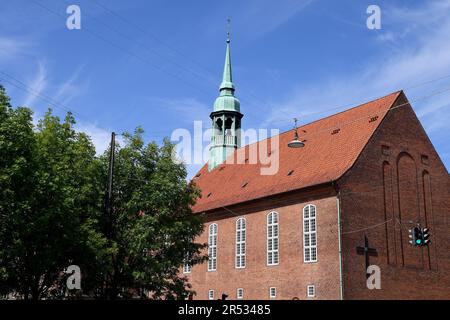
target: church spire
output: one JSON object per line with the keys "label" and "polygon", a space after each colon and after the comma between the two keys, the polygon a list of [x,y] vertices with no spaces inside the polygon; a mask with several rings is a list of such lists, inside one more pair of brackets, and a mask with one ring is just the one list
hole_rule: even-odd
{"label": "church spire", "polygon": [[228,110],[240,112],[240,103],[238,99],[234,96],[235,88],[232,78],[232,66],[231,61],[230,42],[230,38],[229,25],[230,21],[228,19],[228,27],[226,43],[226,51],[224,67],[223,72],[222,81],[219,88],[220,92],[219,96],[216,100],[214,104],[214,111]]}
{"label": "church spire", "polygon": [[[232,68],[231,63],[230,42],[230,33],[228,29],[227,33],[227,37],[226,44],[227,42],[225,61],[223,75],[222,82],[220,86],[221,95],[224,94],[229,94],[233,95],[235,89],[232,80]],[[229,24],[229,19],[228,22]]]}
{"label": "church spire", "polygon": [[210,115],[212,122],[213,134],[211,138],[212,142],[210,148],[210,155],[208,163],[209,170],[212,170],[220,164],[224,162],[229,155],[235,150],[240,147],[241,141],[241,119],[243,116],[240,112],[240,101],[234,96],[235,88],[232,79],[232,72],[230,46],[230,34],[228,29],[227,36],[225,61],[222,81],[220,87],[220,93],[214,103],[214,107],[213,111]]}

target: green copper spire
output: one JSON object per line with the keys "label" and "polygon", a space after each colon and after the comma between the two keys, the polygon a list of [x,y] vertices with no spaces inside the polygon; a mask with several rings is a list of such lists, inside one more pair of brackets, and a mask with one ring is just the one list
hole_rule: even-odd
{"label": "green copper spire", "polygon": [[232,80],[232,71],[231,62],[230,47],[230,43],[229,32],[227,35],[227,41],[226,54],[224,67],[223,76],[222,82],[220,86],[221,95],[222,95],[224,90],[229,90],[233,92],[226,92],[229,94],[233,94],[235,88],[234,87]]}
{"label": "green copper spire", "polygon": [[227,42],[225,61],[223,75],[221,84],[219,89],[220,93],[214,104],[214,111],[227,110],[236,111],[240,112],[240,103],[238,99],[234,95],[235,89],[234,85],[232,81],[232,67],[231,63],[230,42],[230,37],[228,31],[227,36],[226,44]]}
{"label": "green copper spire", "polygon": [[212,123],[213,134],[211,138],[210,155],[208,162],[208,169],[212,170],[225,161],[229,155],[233,153],[241,144],[241,120],[243,116],[240,112],[240,101],[234,96],[235,88],[232,79],[232,73],[229,31],[227,34],[225,63],[222,81],[220,87],[220,93],[214,103],[214,109],[210,116]]}

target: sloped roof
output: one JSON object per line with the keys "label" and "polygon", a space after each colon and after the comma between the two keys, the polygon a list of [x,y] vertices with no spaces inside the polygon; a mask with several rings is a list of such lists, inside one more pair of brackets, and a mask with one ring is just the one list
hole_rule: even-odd
{"label": "sloped roof", "polygon": [[193,208],[194,212],[202,212],[281,193],[329,182],[340,178],[354,163],[376,129],[388,111],[402,92],[398,91],[378,99],[302,126],[298,130],[301,140],[306,140],[303,148],[294,149],[287,146],[288,142],[293,139],[293,131],[289,130],[277,136],[243,147],[230,156],[236,159],[236,154],[245,150],[247,155],[249,148],[258,147],[263,143],[270,147],[270,140],[279,137],[279,143],[278,150],[272,150],[272,155],[275,159],[278,151],[279,157],[279,167],[277,173],[273,175],[262,175],[260,169],[267,166],[260,163],[254,164],[221,164],[209,173],[207,164],[203,166],[194,179],[202,194]]}

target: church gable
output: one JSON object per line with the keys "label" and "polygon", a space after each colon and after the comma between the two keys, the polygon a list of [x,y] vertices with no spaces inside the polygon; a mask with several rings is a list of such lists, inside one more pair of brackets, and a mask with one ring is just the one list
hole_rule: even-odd
{"label": "church gable", "polygon": [[[338,181],[342,210],[342,238],[344,250],[344,265],[346,297],[375,298],[379,292],[366,290],[362,258],[354,249],[362,245],[367,237],[370,247],[376,251],[376,256],[370,258],[370,263],[381,267],[385,278],[384,289],[395,292],[399,284],[394,273],[399,277],[399,272],[409,273],[413,270],[438,271],[450,262],[438,258],[439,248],[450,245],[446,235],[449,225],[446,216],[450,205],[446,188],[447,171],[404,94],[402,93],[385,117],[351,169]],[[423,247],[414,247],[409,242],[408,230],[417,225],[430,228],[433,239],[430,245]],[[431,272],[422,280],[431,283],[436,280]],[[437,288],[444,290],[445,283],[436,283]],[[359,277],[349,276],[359,274]],[[435,293],[439,296],[439,289]]]}

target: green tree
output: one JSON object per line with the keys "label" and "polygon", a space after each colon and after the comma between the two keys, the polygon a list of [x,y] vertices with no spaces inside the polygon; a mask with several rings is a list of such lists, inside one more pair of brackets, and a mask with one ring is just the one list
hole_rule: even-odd
{"label": "green tree", "polygon": [[95,148],[84,133],[77,133],[73,128],[75,122],[70,112],[62,122],[49,111],[34,129],[32,121],[32,112],[26,108],[12,109],[3,87],[0,92],[0,199],[0,256],[1,288],[4,293],[11,292],[18,293],[26,299],[37,299],[60,294],[59,285],[63,270],[71,264],[82,264],[89,256],[93,256],[95,252],[86,250],[88,242],[85,235],[95,233],[95,229],[89,229],[101,206],[100,161],[95,158]]}
{"label": "green tree", "polygon": [[37,126],[33,126],[31,109],[25,108],[12,108],[4,88],[0,87],[0,294],[17,293],[26,299],[39,299],[45,297],[62,297],[65,293],[63,270],[73,263],[81,267],[82,275],[82,290],[85,295],[111,299],[135,296],[172,299],[184,299],[192,290],[185,277],[181,275],[180,269],[186,261],[192,265],[204,261],[205,257],[202,253],[203,245],[194,242],[203,229],[202,217],[192,213],[191,208],[200,194],[195,186],[187,181],[185,166],[172,161],[173,145],[166,139],[160,148],[156,143],[144,144],[142,136],[143,130],[139,128],[132,134],[124,133],[125,146],[115,148],[115,165],[112,216],[106,220],[104,199],[108,168],[108,151],[100,157],[96,156],[95,149],[88,135],[74,131],[75,119],[70,113],[62,121],[49,110]]}
{"label": "green tree", "polygon": [[[108,267],[102,270],[104,282],[102,293],[109,299],[139,295],[143,297],[148,293],[152,299],[184,299],[192,291],[186,277],[180,275],[180,269],[186,261],[192,265],[204,261],[205,257],[201,253],[204,245],[195,243],[195,239],[203,230],[202,217],[192,213],[191,208],[199,194],[198,188],[186,180],[186,170],[184,165],[173,162],[172,155],[174,147],[167,139],[160,148],[155,142],[145,145],[142,137],[143,131],[140,127],[132,134],[124,133],[125,146],[116,148],[111,231],[109,238],[109,247],[111,254]],[[102,158],[105,174],[108,164],[108,151]]]}
{"label": "green tree", "polygon": [[[8,293],[14,286],[12,279],[14,271],[8,265],[8,261],[9,243],[8,238],[13,236],[15,225],[9,225],[10,221],[17,218],[18,212],[28,211],[31,206],[31,202],[27,195],[30,194],[32,177],[34,169],[34,163],[32,159],[34,153],[35,143],[35,137],[32,128],[32,115],[30,110],[25,108],[18,108],[14,110],[11,106],[9,98],[6,94],[4,88],[0,85],[0,293]],[[20,242],[15,244],[20,247]]]}

